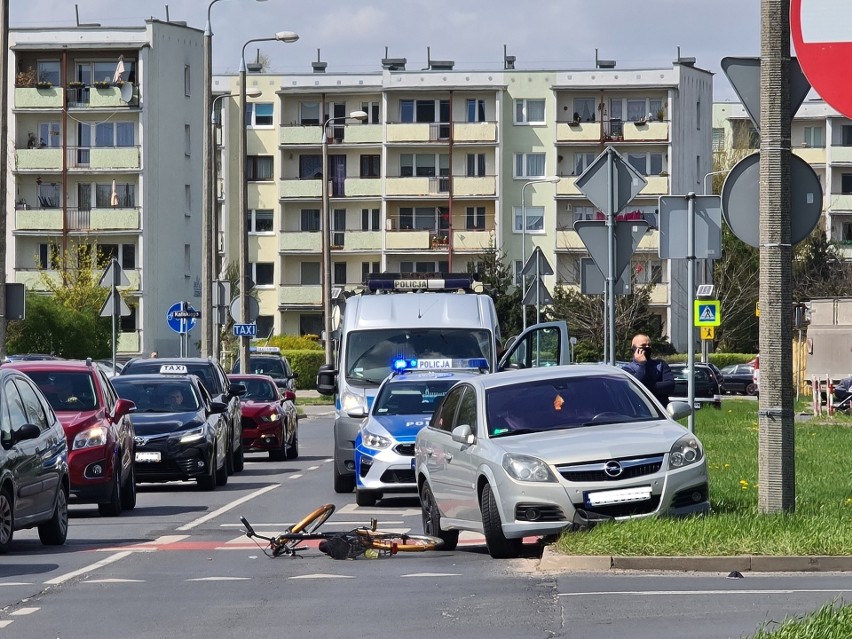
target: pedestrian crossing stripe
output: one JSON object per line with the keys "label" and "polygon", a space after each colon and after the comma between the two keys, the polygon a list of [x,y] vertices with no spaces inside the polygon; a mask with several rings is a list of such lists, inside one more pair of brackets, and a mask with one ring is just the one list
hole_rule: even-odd
{"label": "pedestrian crossing stripe", "polygon": [[721,321],[720,302],[717,300],[695,300],[694,305],[694,325],[699,327],[712,326],[721,326]]}

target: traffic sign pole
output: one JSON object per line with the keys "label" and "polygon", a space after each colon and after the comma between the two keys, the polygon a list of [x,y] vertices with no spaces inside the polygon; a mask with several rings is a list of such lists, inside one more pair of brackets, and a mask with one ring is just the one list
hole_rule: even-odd
{"label": "traffic sign pole", "polygon": [[[693,308],[695,300],[695,202],[696,194],[690,191],[687,195],[687,226],[688,244],[687,248],[688,308]],[[688,367],[687,393],[689,405],[693,408],[688,417],[688,427],[690,432],[694,432],[695,424],[694,408],[695,402],[695,329],[694,322],[688,322],[687,331],[688,355],[687,363]]]}
{"label": "traffic sign pole", "polygon": [[606,214],[608,249],[608,272],[606,280],[607,304],[607,320],[606,324],[609,330],[608,339],[609,346],[607,354],[609,364],[614,366],[616,361],[615,352],[616,333],[615,310],[615,224],[616,220],[615,199],[616,180],[615,175],[615,164],[611,152],[607,157],[607,168],[610,187],[607,196],[607,210]]}

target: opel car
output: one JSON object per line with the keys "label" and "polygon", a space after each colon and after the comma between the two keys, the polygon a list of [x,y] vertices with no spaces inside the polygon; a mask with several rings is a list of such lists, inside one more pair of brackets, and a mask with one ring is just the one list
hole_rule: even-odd
{"label": "opel car", "polygon": [[490,374],[461,381],[448,392],[426,427],[418,433],[415,446],[416,476],[425,533],[443,538],[446,549],[456,547],[460,530],[483,533],[491,557],[516,557],[521,553],[523,536],[552,537],[579,521],[703,513],[709,510],[708,477],[704,448],[696,435],[675,421],[689,415],[692,409],[683,402],[671,402],[665,409],[635,378],[614,366],[579,365]]}
{"label": "opel car", "polygon": [[246,452],[268,452],[270,459],[274,461],[298,458],[298,417],[294,404],[295,392],[291,390],[281,390],[274,379],[267,375],[233,375],[228,376],[231,383],[242,384],[245,388],[245,394],[241,395],[243,447]]}

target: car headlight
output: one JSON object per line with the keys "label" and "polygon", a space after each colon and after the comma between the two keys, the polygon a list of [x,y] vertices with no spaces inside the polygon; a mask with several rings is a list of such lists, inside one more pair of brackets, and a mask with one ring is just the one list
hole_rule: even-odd
{"label": "car headlight", "polygon": [[690,465],[699,461],[703,458],[703,451],[700,441],[692,434],[688,434],[677,440],[670,450],[669,457],[669,470],[681,468]]}
{"label": "car headlight", "polygon": [[198,441],[203,439],[205,436],[204,426],[185,431],[179,434],[179,443],[190,443]]}
{"label": "car headlight", "polygon": [[393,440],[383,435],[372,432],[366,429],[362,431],[362,442],[367,447],[375,449],[384,449],[388,448],[392,445]]}
{"label": "car headlight", "polygon": [[107,429],[101,426],[97,426],[81,431],[75,437],[72,446],[72,450],[82,449],[85,448],[106,445],[107,437]]}
{"label": "car headlight", "polygon": [[341,407],[341,412],[344,414],[351,410],[358,408],[362,408],[367,409],[367,405],[366,398],[361,394],[355,393],[347,389],[342,392],[340,397]]}
{"label": "car headlight", "polygon": [[278,421],[280,415],[276,412],[269,413],[271,414],[263,415],[259,416],[259,419],[264,422],[271,422]]}
{"label": "car headlight", "polygon": [[510,477],[520,481],[537,482],[555,482],[556,480],[548,465],[543,461],[537,458],[531,456],[514,454],[506,454],[503,458],[502,465]]}

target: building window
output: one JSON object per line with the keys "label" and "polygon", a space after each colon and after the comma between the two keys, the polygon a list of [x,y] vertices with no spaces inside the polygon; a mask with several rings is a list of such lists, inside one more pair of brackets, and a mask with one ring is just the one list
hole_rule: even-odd
{"label": "building window", "polygon": [[191,154],[191,128],[189,124],[185,124],[185,156],[190,158]]}
{"label": "building window", "polygon": [[257,328],[257,332],[258,336],[271,337],[274,332],[274,317],[267,315],[258,315],[255,321]]}
{"label": "building window", "polygon": [[255,263],[251,263],[251,276],[257,286],[270,286],[274,284],[274,264],[266,262],[259,262]]}
{"label": "building window", "polygon": [[300,105],[300,124],[304,126],[309,125],[320,125],[320,104],[317,102],[302,102]]}
{"label": "building window", "polygon": [[574,107],[573,120],[577,120],[583,122],[594,122],[596,119],[595,98],[575,98],[573,102]]}
{"label": "building window", "polygon": [[121,248],[119,260],[123,269],[136,269],[136,246],[133,244],[123,244],[119,247]]}
{"label": "building window", "polygon": [[[527,206],[525,210],[526,212],[526,232],[540,233],[544,231],[544,207],[540,206]],[[521,232],[523,228],[524,207],[513,207],[513,214],[515,222],[514,227],[514,232]]]}
{"label": "building window", "polygon": [[363,124],[380,124],[380,104],[377,102],[361,102],[361,110],[368,114],[368,118],[361,123]]}
{"label": "building window", "polygon": [[191,185],[186,184],[185,187],[185,213],[186,217],[191,216],[192,208],[192,202]]}
{"label": "building window", "polygon": [[245,126],[250,127],[269,127],[273,125],[273,117],[274,105],[271,103],[247,103],[245,113]]}
{"label": "building window", "polygon": [[97,255],[99,263],[105,263],[116,257],[122,269],[135,269],[135,245],[131,244],[97,244]]}
{"label": "building window", "polygon": [[514,178],[524,178],[545,177],[545,153],[516,153],[514,165],[515,169]]}
{"label": "building window", "polygon": [[647,168],[647,159],[646,154],[631,154],[633,153],[627,155],[627,159],[629,164],[635,168],[637,172],[641,175],[648,175]]}
{"label": "building window", "polygon": [[580,176],[584,170],[590,166],[594,160],[596,156],[594,153],[574,153],[574,166],[573,175]]}
{"label": "building window", "polygon": [[841,226],[841,236],[840,240],[845,243],[852,243],[852,222],[843,222]]}
{"label": "building window", "polygon": [[717,127],[713,127],[712,132],[712,152],[720,152],[724,151],[725,141],[725,132],[724,128]]}
{"label": "building window", "polygon": [[467,207],[466,212],[466,230],[485,230],[485,207]]}
{"label": "building window", "polygon": [[696,126],[697,130],[701,130],[701,102],[699,99],[696,103]]}
{"label": "building window", "polygon": [[360,178],[379,178],[381,174],[381,159],[380,155],[377,154],[373,155],[360,155]]}
{"label": "building window", "polygon": [[361,231],[377,231],[381,229],[379,227],[380,223],[380,209],[376,208],[372,209],[363,208],[361,211]]}
{"label": "building window", "polygon": [[185,64],[184,69],[184,89],[186,97],[190,97],[191,93],[191,81],[190,66]]}
{"label": "building window", "polygon": [[43,269],[48,269],[50,261],[50,245],[45,243],[40,243],[38,247],[37,266]]}
{"label": "building window", "polygon": [[[103,183],[95,185],[95,208],[135,208],[135,184],[122,184],[116,183],[113,190],[113,183]],[[184,213],[191,214],[191,193],[189,185],[185,185],[186,208]],[[84,196],[90,203],[90,196],[89,185],[80,185],[83,190],[78,192],[78,200],[80,195],[88,191]],[[89,206],[83,206],[83,201],[78,201],[80,208],[89,208]]]}
{"label": "building window", "polygon": [[303,232],[315,232],[320,230],[320,209],[301,209],[301,223],[300,230]]}
{"label": "building window", "polygon": [[50,147],[55,148],[59,147],[61,143],[60,124],[58,121],[52,121],[50,122],[42,122],[38,124],[39,135],[37,140],[29,139],[28,144],[28,148],[41,148]]}
{"label": "building window", "polygon": [[823,126],[806,126],[804,129],[804,143],[807,147],[816,148],[825,148],[825,130]]}
{"label": "building window", "polygon": [[474,122],[486,122],[485,109],[485,100],[481,99],[467,99],[467,105],[466,114],[467,122],[473,123]]}
{"label": "building window", "polygon": [[36,80],[39,82],[49,82],[54,86],[59,86],[61,77],[60,72],[60,64],[59,60],[39,60],[37,63],[37,76]]}
{"label": "building window", "polygon": [[300,285],[320,285],[320,262],[302,262],[300,266]]}
{"label": "building window", "polygon": [[248,228],[248,232],[253,233],[268,233],[273,231],[274,223],[274,217],[273,210],[266,209],[250,210],[247,218]]}
{"label": "building window", "polygon": [[366,283],[369,274],[376,274],[381,272],[380,266],[380,262],[361,262],[361,282]]}
{"label": "building window", "polygon": [[310,314],[302,314],[299,318],[299,328],[301,336],[310,335],[319,336],[323,330],[322,316],[318,314],[308,315]]}
{"label": "building window", "polygon": [[299,179],[322,179],[322,155],[299,155]]}
{"label": "building window", "polygon": [[250,181],[269,181],[273,180],[273,156],[248,156],[246,159],[246,179]]}
{"label": "building window", "polygon": [[842,173],[841,176],[841,194],[852,194],[852,173]]}
{"label": "building window", "polygon": [[545,124],[545,99],[519,99],[515,101],[515,124]]}
{"label": "building window", "polygon": [[336,285],[344,285],[347,281],[347,273],[346,262],[334,262],[332,266],[332,283]]}
{"label": "building window", "polygon": [[449,267],[447,261],[416,261],[400,261],[400,273],[447,273]]}
{"label": "building window", "polygon": [[522,260],[515,260],[514,263],[514,283],[517,287],[522,285],[522,272],[524,264]]}
{"label": "building window", "polygon": [[184,264],[185,276],[188,277],[191,275],[191,267],[192,263],[191,258],[191,245],[185,243],[184,250]]}
{"label": "building window", "polygon": [[137,308],[134,306],[130,306],[130,314],[126,316],[121,316],[119,322],[119,331],[125,333],[131,333],[137,331]]}
{"label": "building window", "polygon": [[466,174],[468,177],[481,176],[486,176],[486,159],[484,153],[469,153],[466,157]]}
{"label": "building window", "polygon": [[841,146],[852,146],[852,125],[841,125]]}
{"label": "building window", "polygon": [[734,149],[758,149],[760,145],[760,137],[750,120],[739,120],[731,122],[732,136],[732,145]]}

